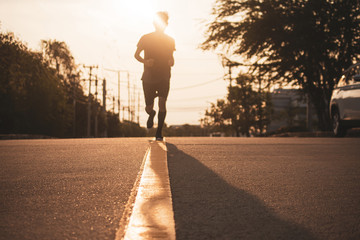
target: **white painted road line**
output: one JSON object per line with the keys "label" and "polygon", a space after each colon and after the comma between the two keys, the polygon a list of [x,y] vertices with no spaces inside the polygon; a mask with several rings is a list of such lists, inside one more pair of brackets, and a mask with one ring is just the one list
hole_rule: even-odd
{"label": "white painted road line", "polygon": [[120,240],[124,239],[125,232],[130,218],[135,201],[139,186],[145,163],[149,156],[150,152],[150,148],[149,146],[145,154],[139,171],[135,181],[126,205],[125,206],[122,217],[119,224],[119,227],[116,234],[115,239],[116,240]]}
{"label": "white painted road line", "polygon": [[147,152],[147,157],[145,161],[143,172],[141,177],[138,191],[131,216],[124,237],[125,240],[132,239],[168,239],[175,240],[175,227],[170,186],[167,159],[167,150],[165,142],[151,141],[150,144],[150,151]]}

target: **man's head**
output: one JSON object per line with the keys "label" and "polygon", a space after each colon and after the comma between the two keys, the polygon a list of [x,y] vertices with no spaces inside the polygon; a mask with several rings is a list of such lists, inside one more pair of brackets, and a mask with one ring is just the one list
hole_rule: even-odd
{"label": "man's head", "polygon": [[168,21],[169,17],[167,12],[157,12],[155,16],[154,21],[153,23],[156,30],[159,31],[163,32],[167,26],[168,25]]}

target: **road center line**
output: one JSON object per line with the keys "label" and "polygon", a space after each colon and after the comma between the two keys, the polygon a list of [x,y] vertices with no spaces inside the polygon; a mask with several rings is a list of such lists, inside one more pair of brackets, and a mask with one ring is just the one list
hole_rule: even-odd
{"label": "road center line", "polygon": [[167,160],[167,150],[165,142],[151,141],[150,144],[150,150],[147,154],[139,186],[134,205],[127,229],[125,231],[124,239],[175,239],[175,227],[171,193]]}

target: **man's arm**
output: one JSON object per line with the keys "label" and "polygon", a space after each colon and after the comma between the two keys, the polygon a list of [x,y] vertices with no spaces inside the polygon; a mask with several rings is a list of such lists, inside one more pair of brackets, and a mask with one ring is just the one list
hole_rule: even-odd
{"label": "man's arm", "polygon": [[141,54],[142,50],[141,48],[137,48],[135,53],[134,56],[138,61],[142,63],[146,66],[148,67],[152,67],[154,63],[154,60],[153,59],[149,59],[145,60],[142,56],[141,58],[140,52]]}
{"label": "man's arm", "polygon": [[137,48],[135,53],[134,56],[139,62],[144,63],[144,59],[142,58],[140,54],[142,50],[143,49]]}
{"label": "man's arm", "polygon": [[168,65],[171,67],[175,66],[174,65],[174,58],[173,54],[172,54],[168,62]]}
{"label": "man's arm", "polygon": [[171,41],[172,45],[172,50],[170,58],[168,62],[168,65],[171,67],[173,67],[175,62],[174,61],[174,56],[173,56],[175,49],[176,51],[175,46],[175,41],[171,38],[169,38],[173,41]]}

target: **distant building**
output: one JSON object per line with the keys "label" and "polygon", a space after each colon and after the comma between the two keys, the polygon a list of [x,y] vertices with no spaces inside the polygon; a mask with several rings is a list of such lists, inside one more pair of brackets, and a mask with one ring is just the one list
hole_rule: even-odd
{"label": "distant building", "polygon": [[295,89],[276,89],[271,93],[272,99],[273,109],[274,111],[272,117],[271,122],[267,130],[268,132],[272,132],[283,128],[304,127],[306,126],[306,116],[307,104],[305,99],[300,94],[299,90]]}

